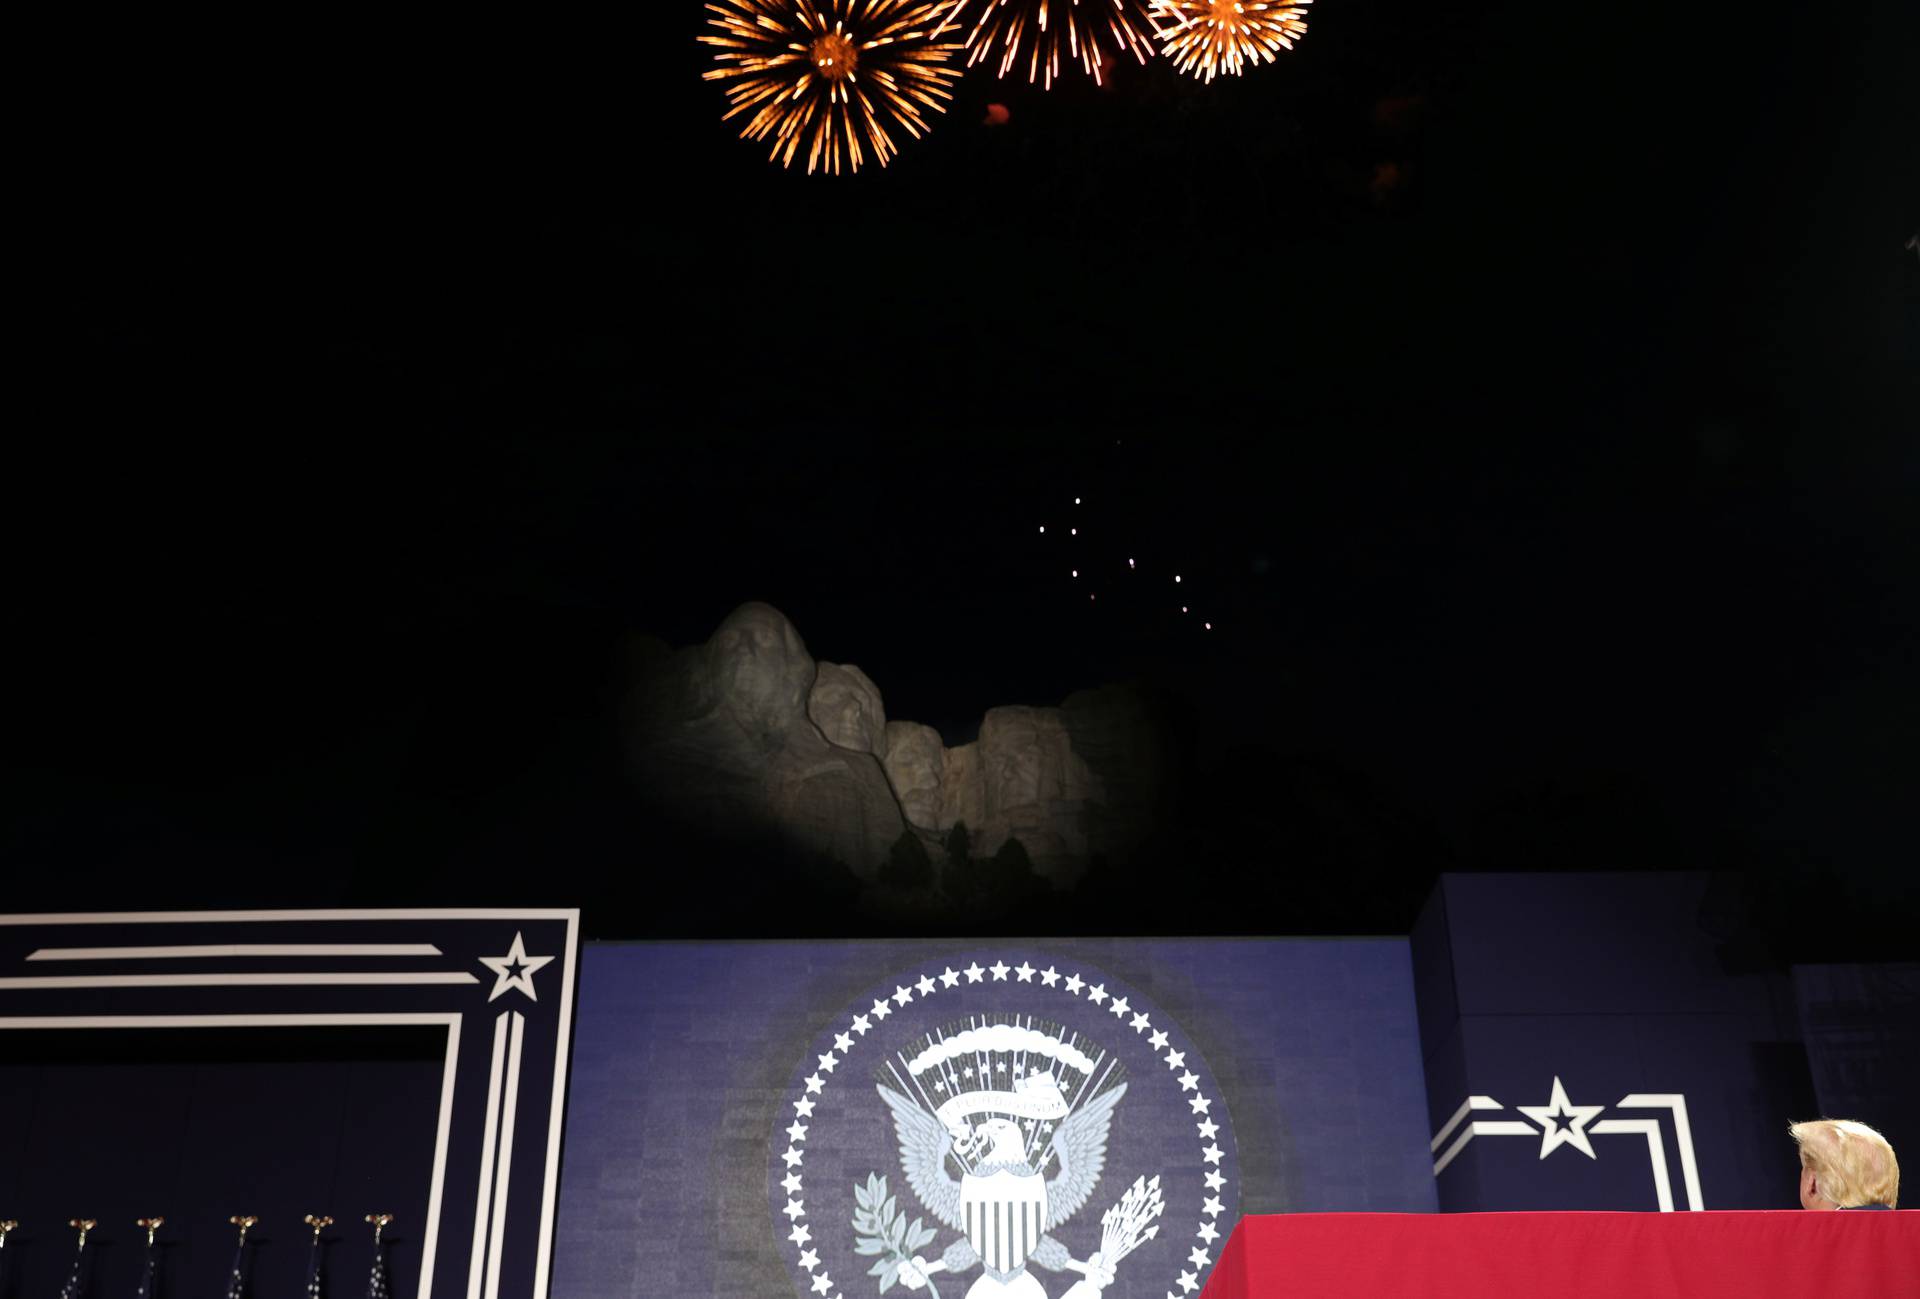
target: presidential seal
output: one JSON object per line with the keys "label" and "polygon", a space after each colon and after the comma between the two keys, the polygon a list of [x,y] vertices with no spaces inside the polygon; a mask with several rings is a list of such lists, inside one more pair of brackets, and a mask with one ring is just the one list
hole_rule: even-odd
{"label": "presidential seal", "polygon": [[905,972],[848,1011],[816,1043],[773,1144],[770,1179],[775,1220],[803,1295],[845,1299],[903,1288],[936,1299],[1084,1299],[1193,1294],[1199,1289],[1235,1216],[1235,1158],[1225,1110],[1197,1052],[1167,1015],[1094,969],[1001,956],[985,967],[976,959]]}

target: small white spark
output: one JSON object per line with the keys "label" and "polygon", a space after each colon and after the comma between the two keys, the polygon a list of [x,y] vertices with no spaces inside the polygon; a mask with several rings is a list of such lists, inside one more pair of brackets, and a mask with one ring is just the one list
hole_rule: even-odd
{"label": "small white spark", "polygon": [[1182,579],[1180,575],[1175,575],[1174,580],[1177,584],[1181,583]]}
{"label": "small white spark", "polygon": [[1044,534],[1046,530],[1044,525],[1039,526],[1039,533]]}
{"label": "small white spark", "polygon": [[1211,629],[1211,622],[1204,623],[1204,629],[1210,631]]}
{"label": "small white spark", "polygon": [[1076,577],[1080,576],[1080,570],[1076,568],[1073,571],[1073,576]]}
{"label": "small white spark", "polygon": [[1132,569],[1135,567],[1135,560],[1130,557],[1128,561],[1129,565],[1129,568]]}
{"label": "small white spark", "polygon": [[1081,498],[1077,496],[1074,500],[1074,504],[1077,506],[1081,504]]}
{"label": "small white spark", "polygon": [[1077,528],[1070,528],[1070,535],[1077,536]]}

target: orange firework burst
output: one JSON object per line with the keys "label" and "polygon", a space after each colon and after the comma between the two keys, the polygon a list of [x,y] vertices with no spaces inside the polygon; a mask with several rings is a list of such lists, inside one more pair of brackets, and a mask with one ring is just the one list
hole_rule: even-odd
{"label": "orange firework burst", "polygon": [[730,107],[723,120],[751,111],[741,138],[773,142],[770,157],[789,167],[804,144],[809,174],[819,167],[839,174],[843,163],[857,173],[869,148],[883,167],[898,150],[882,117],[890,117],[916,139],[929,128],[921,109],[943,112],[960,69],[946,65],[959,46],[937,42],[936,24],[952,0],[726,0],[705,5],[716,17],[707,20],[722,33],[698,38],[721,49],[705,79],[726,81]]}
{"label": "orange firework burst", "polygon": [[1281,49],[1289,49],[1306,31],[1305,9],[1313,0],[1155,0],[1155,17],[1163,21],[1158,31],[1166,54],[1180,71],[1211,81],[1218,72],[1238,75],[1260,59],[1272,63]]}
{"label": "orange firework burst", "polygon": [[1103,80],[1107,57],[1098,34],[1105,29],[1117,49],[1131,51],[1143,64],[1153,51],[1149,38],[1155,28],[1145,0],[958,0],[942,27],[958,26],[969,7],[980,7],[966,41],[969,67],[997,54],[999,77],[1024,64],[1030,82],[1039,81],[1048,89],[1059,75],[1065,58],[1077,60],[1097,83]]}

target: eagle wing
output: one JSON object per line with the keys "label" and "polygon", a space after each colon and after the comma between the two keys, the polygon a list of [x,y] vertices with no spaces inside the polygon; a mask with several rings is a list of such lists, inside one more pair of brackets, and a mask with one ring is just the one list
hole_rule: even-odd
{"label": "eagle wing", "polygon": [[942,1122],[913,1100],[884,1085],[876,1085],[876,1089],[892,1111],[903,1172],[911,1189],[927,1213],[951,1229],[962,1230],[959,1181],[948,1172],[946,1165],[949,1137]]}
{"label": "eagle wing", "polygon": [[1090,1197],[1104,1166],[1107,1140],[1113,1109],[1126,1091],[1126,1084],[1122,1083],[1084,1104],[1062,1122],[1053,1138],[1053,1148],[1058,1157],[1060,1171],[1048,1184],[1048,1215],[1045,1229],[1050,1230],[1068,1219],[1082,1207]]}

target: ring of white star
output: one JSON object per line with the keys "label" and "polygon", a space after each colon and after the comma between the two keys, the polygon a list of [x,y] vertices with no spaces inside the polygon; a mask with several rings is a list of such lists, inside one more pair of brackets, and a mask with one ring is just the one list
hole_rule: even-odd
{"label": "ring of white star", "polygon": [[799,1252],[797,1263],[808,1274],[814,1294],[842,1299],[815,1251],[807,1247],[810,1237],[800,1175],[809,1120],[837,1066],[851,1056],[856,1045],[882,1020],[915,999],[968,984],[1015,981],[1053,988],[1102,1007],[1151,1043],[1155,1054],[1176,1076],[1196,1121],[1207,1190],[1195,1238],[1202,1243],[1187,1254],[1188,1270],[1180,1273],[1176,1282],[1183,1298],[1199,1290],[1201,1278],[1213,1260],[1207,1248],[1225,1235],[1216,1221],[1225,1209],[1219,1193],[1228,1184],[1221,1170],[1224,1152],[1214,1139],[1220,1127],[1209,1115],[1213,1102],[1200,1090],[1198,1077],[1185,1066],[1185,1053],[1170,1048],[1166,1034],[1153,1028],[1148,1014],[1133,1011],[1125,997],[1112,997],[1102,984],[1090,984],[1076,973],[1062,974],[1055,966],[1041,972],[1025,961],[1013,968],[998,958],[992,967],[981,967],[975,959],[964,971],[947,966],[938,974],[926,974],[897,988],[890,997],[879,998],[865,1014],[854,1015],[847,1031],[836,1032],[833,1049],[818,1057],[816,1070],[804,1080],[802,1098],[792,1103],[798,1117],[785,1131],[789,1143],[782,1157],[788,1172],[781,1184],[788,1196],[783,1212],[792,1226],[787,1238]]}

